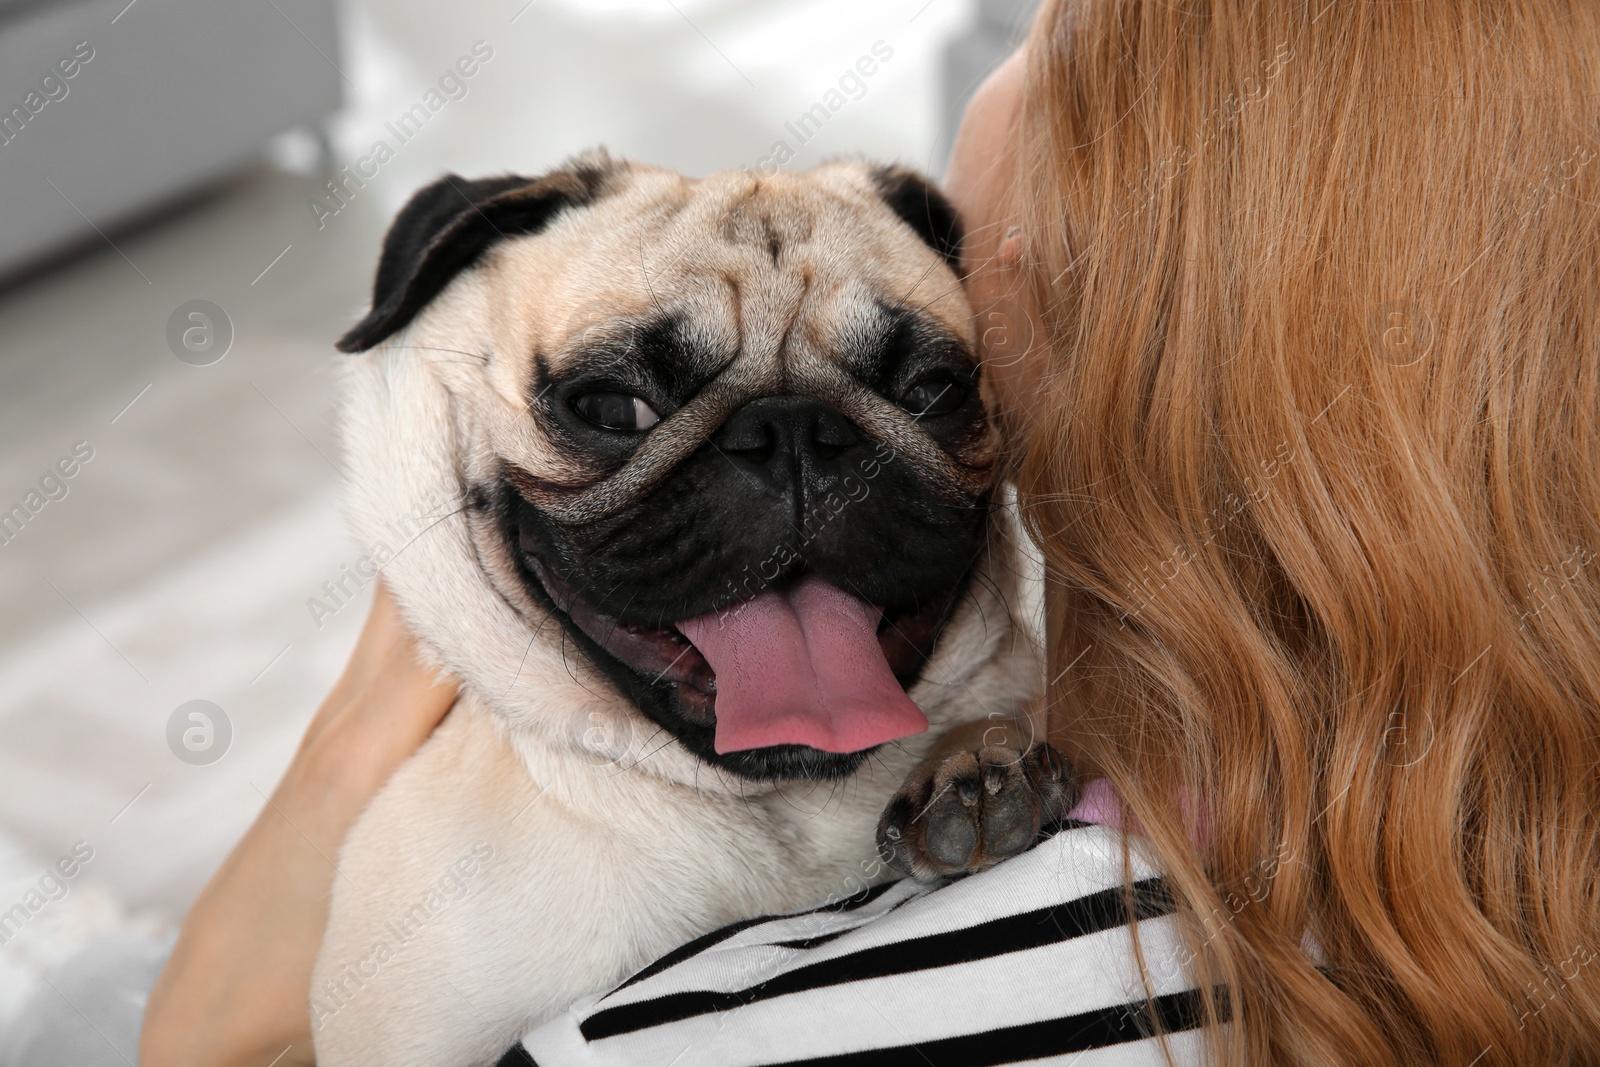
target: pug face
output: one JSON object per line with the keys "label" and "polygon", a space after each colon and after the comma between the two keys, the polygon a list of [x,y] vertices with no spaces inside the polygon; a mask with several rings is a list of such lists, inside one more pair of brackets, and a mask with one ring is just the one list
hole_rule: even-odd
{"label": "pug face", "polygon": [[443,180],[414,197],[386,239],[371,313],[339,343],[347,352],[368,349],[436,310],[459,325],[449,369],[471,539],[482,570],[535,635],[558,635],[640,712],[701,760],[750,779],[837,777],[852,772],[874,746],[919,728],[904,690],[916,682],[986,550],[999,437],[982,399],[971,315],[954,270],[961,235],[949,204],[920,178],[902,170],[835,163],[801,175],[718,174],[701,181],[593,154],[541,179]]}

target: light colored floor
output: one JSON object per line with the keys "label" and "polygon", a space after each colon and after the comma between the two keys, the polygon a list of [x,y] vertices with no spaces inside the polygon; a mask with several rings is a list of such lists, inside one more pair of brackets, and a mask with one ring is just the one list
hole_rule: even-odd
{"label": "light colored floor", "polygon": [[[319,179],[264,166],[168,217],[0,292],[0,512],[21,501],[51,465],[86,440],[94,457],[0,554],[0,913],[22,899],[55,860],[85,841],[94,858],[0,953],[0,1020],[25,977],[95,931],[171,924],[264,801],[315,705],[338,672],[366,608],[354,604],[317,629],[305,603],[355,555],[341,525],[335,422],[338,358],[330,343],[362,310],[384,222],[410,189],[449,168],[466,174],[539,170],[590,144],[693,173],[756,163],[781,138],[798,150],[795,167],[854,152],[931,169],[939,126],[938,58],[971,13],[961,0],[886,0],[882,3],[691,0],[489,0],[444,6],[428,0],[367,1],[351,8],[340,72],[350,80],[352,106],[334,127],[334,143],[348,160],[480,39],[494,50],[462,99],[450,102],[347,208],[319,229],[308,206]],[[164,338],[169,314],[189,299],[212,300],[231,318],[236,338],[226,358],[205,368],[179,362]],[[227,755],[209,767],[185,764],[167,747],[167,721],[179,704],[200,698],[220,705],[234,729]],[[894,54],[812,142],[800,147],[784,129],[879,40]]]}

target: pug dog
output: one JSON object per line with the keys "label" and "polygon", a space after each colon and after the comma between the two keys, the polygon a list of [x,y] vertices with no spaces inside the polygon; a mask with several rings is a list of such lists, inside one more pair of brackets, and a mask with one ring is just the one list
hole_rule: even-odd
{"label": "pug dog", "polygon": [[[799,174],[730,171],[699,180],[590,152],[539,178],[443,179],[419,191],[398,215],[383,244],[370,311],[338,344],[351,358],[342,417],[352,526],[376,559],[427,655],[462,682],[458,705],[366,809],[342,849],[310,999],[318,1064],[490,1065],[530,1027],[696,936],[739,919],[841,900],[902,870],[927,875],[979,867],[1010,850],[1061,805],[1060,768],[996,744],[991,729],[1024,723],[1040,677],[1031,596],[998,480],[1001,442],[977,364],[975,324],[957,275],[961,231],[954,210],[928,182],[905,169],[839,161]],[[988,835],[978,797],[1011,797],[1017,816]],[[394,519],[421,503],[440,505],[397,547]],[[930,742],[960,723],[956,751]],[[880,819],[908,774],[915,785]],[[954,830],[934,834],[930,811]]]}

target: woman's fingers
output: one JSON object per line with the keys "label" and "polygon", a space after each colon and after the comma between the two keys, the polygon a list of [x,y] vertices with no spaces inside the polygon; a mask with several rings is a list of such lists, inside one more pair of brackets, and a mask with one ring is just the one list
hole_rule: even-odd
{"label": "woman's fingers", "polygon": [[425,653],[406,627],[394,597],[379,579],[370,612],[343,675],[308,729],[295,764],[303,766],[309,777],[327,787],[336,778],[344,787],[341,792],[354,793],[358,811],[388,776],[425,741],[452,706],[457,696],[457,682],[424,662]]}

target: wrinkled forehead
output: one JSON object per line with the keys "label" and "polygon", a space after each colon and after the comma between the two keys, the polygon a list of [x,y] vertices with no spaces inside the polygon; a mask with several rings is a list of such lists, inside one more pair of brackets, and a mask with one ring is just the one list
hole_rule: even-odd
{"label": "wrinkled forehead", "polygon": [[504,332],[496,349],[521,358],[531,382],[535,363],[556,376],[584,361],[636,351],[640,330],[672,323],[671,357],[682,362],[685,376],[705,380],[729,370],[751,390],[807,389],[846,375],[859,381],[875,380],[885,335],[910,323],[925,333],[938,333],[973,352],[971,312],[938,254],[917,238],[857,177],[825,170],[801,176],[728,173],[697,182],[657,171],[633,176],[627,188],[582,212],[569,213],[537,237],[507,241],[494,250],[495,270],[487,273]]}

